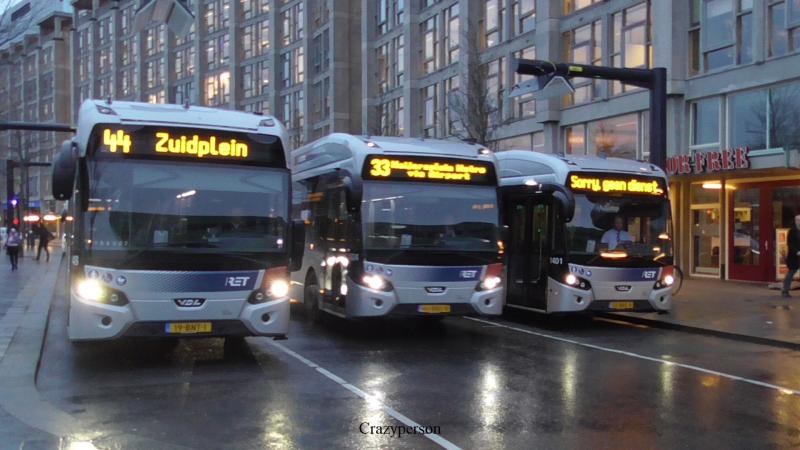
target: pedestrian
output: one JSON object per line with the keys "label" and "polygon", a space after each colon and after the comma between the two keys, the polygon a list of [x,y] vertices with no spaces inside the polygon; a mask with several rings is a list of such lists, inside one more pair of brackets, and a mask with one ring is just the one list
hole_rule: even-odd
{"label": "pedestrian", "polygon": [[35,247],[37,234],[37,230],[36,225],[33,225],[27,232],[26,240],[27,242],[27,249],[32,251]]}
{"label": "pedestrian", "polygon": [[46,261],[49,262],[50,255],[48,247],[49,242],[51,241],[53,237],[51,233],[50,233],[42,222],[36,229],[38,236],[38,244],[36,260],[39,262],[42,250],[44,250],[46,257]]}
{"label": "pedestrian", "polygon": [[800,213],[794,217],[794,224],[790,230],[787,237],[788,251],[786,257],[786,263],[788,270],[783,284],[782,295],[785,299],[790,297],[789,293],[794,276],[800,269]]}
{"label": "pedestrian", "polygon": [[9,231],[9,233],[5,244],[6,252],[9,257],[11,265],[11,270],[13,271],[17,270],[18,266],[19,250],[21,245],[23,245],[22,238],[16,229],[12,227]]}

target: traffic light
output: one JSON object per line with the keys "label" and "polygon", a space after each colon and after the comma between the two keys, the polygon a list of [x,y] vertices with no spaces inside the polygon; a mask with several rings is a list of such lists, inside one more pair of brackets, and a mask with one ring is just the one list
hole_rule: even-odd
{"label": "traffic light", "polygon": [[20,222],[19,218],[15,217],[12,222],[14,226],[18,227],[20,223]]}

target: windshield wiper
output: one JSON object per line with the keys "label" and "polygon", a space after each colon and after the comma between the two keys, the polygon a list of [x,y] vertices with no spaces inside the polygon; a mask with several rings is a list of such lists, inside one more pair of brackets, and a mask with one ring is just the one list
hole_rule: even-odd
{"label": "windshield wiper", "polygon": [[[178,247],[195,248],[217,248],[220,246],[213,243],[203,240],[196,241],[187,241],[183,242],[167,243],[162,246],[172,248]],[[152,249],[156,249],[160,246],[156,246],[154,247],[149,247]]]}

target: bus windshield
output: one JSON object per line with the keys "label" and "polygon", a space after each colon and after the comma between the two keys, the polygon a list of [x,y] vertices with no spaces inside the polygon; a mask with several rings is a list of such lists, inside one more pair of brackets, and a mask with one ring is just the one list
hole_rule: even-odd
{"label": "bus windshield", "polygon": [[567,245],[570,261],[579,264],[602,265],[610,260],[602,257],[601,253],[610,252],[627,255],[623,260],[619,260],[614,264],[670,264],[672,259],[671,220],[669,201],[664,197],[653,198],[583,194],[575,193],[575,213],[572,221],[566,224],[567,230]]}
{"label": "bus windshield", "polygon": [[163,254],[188,253],[217,254],[241,253],[254,254],[285,251],[287,207],[288,172],[284,170],[224,164],[191,163],[155,161],[94,159],[88,162],[89,192],[88,210],[83,213],[83,247],[90,252],[122,251],[131,256],[144,251],[154,251]]}
{"label": "bus windshield", "polygon": [[365,182],[363,190],[362,214],[364,245],[367,250],[414,250],[497,251],[498,231],[497,189],[492,186],[461,186],[426,183],[392,182]]}

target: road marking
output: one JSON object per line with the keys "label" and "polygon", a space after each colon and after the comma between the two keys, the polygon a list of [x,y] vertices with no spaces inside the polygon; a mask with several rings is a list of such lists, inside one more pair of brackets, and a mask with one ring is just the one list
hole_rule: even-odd
{"label": "road marking", "polygon": [[515,331],[572,344],[584,347],[636,358],[653,362],[661,363],[665,365],[679,367],[717,376],[735,381],[739,381],[771,389],[776,390],[783,394],[800,396],[800,391],[757,380],[750,379],[689,364],[680,363],[659,358],[652,357],[622,350],[604,347],[576,340],[525,329],[483,319],[470,317],[464,317],[465,319],[504,328]]}
{"label": "road marking", "polygon": [[[309,367],[314,369],[324,376],[340,385],[371,405],[377,405],[387,414],[407,426],[424,428],[420,424],[386,404],[384,401],[362,390],[321,366],[279,343],[274,341],[268,341],[269,344],[298,360]],[[422,434],[424,436],[443,448],[450,450],[461,450],[461,448],[437,434]]]}

